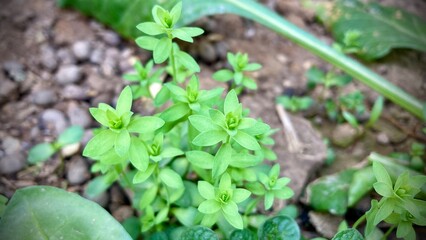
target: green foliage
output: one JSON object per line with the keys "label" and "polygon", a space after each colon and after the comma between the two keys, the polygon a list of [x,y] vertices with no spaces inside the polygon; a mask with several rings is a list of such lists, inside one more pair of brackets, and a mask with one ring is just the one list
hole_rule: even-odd
{"label": "green foliage", "polygon": [[74,193],[67,192],[57,188],[46,186],[33,186],[17,190],[16,192],[8,203],[0,220],[0,239],[7,239],[94,239],[132,239],[121,225],[104,209],[95,203],[85,199]]}
{"label": "green foliage", "polygon": [[338,74],[334,71],[330,71],[326,73],[322,70],[314,66],[315,67],[312,67],[307,71],[305,75],[308,81],[307,85],[309,89],[313,89],[314,88],[318,85],[322,85],[326,88],[339,87],[345,86],[346,85],[352,81],[352,79],[350,76],[343,74]]}
{"label": "green foliage", "polygon": [[285,216],[277,216],[266,221],[263,225],[258,232],[258,239],[261,240],[299,240],[301,236],[300,234],[300,230],[296,222],[292,218]]}
{"label": "green foliage", "polygon": [[189,228],[182,233],[179,240],[195,240],[193,239],[202,240],[218,240],[218,238],[216,234],[210,229],[206,227],[200,226],[195,226],[190,228]]}
{"label": "green foliage", "polygon": [[312,106],[314,102],[312,98],[308,97],[304,97],[290,96],[292,97],[286,96],[282,96],[277,98],[277,103],[281,104],[284,108],[292,112],[302,111],[308,109]]}
{"label": "green foliage", "polygon": [[131,73],[123,75],[123,79],[131,82],[135,82],[137,84],[131,85],[133,96],[133,100],[138,98],[143,97],[153,98],[151,89],[153,84],[158,83],[156,84],[161,84],[162,81],[161,76],[164,71],[163,67],[152,72],[153,68],[153,61],[151,60],[144,67],[139,60],[134,65],[135,73]]}
{"label": "green foliage", "polygon": [[332,239],[333,240],[364,240],[364,238],[360,232],[355,229],[347,229],[342,231],[341,231],[336,234]]}
{"label": "green foliage", "polygon": [[220,82],[227,82],[232,80],[232,88],[236,90],[237,94],[239,94],[245,88],[254,90],[257,89],[257,85],[254,79],[249,77],[250,76],[245,75],[245,72],[258,71],[262,66],[257,63],[249,63],[248,54],[237,53],[237,54],[228,53],[227,58],[230,65],[232,66],[233,70],[223,69],[218,71],[213,74],[213,79]]}
{"label": "green foliage", "polygon": [[392,48],[409,48],[421,51],[426,51],[426,22],[415,15],[407,12],[398,8],[386,7],[371,1],[366,3],[359,0],[339,0],[334,2],[332,7],[330,7],[331,11],[322,13],[324,23],[329,27],[338,44],[338,49],[345,53],[354,53],[363,58],[370,60],[380,58],[389,53]]}
{"label": "green foliage", "polygon": [[29,163],[34,164],[48,160],[52,156],[62,148],[68,145],[80,142],[80,141],[83,136],[83,128],[79,126],[72,126],[64,130],[59,136],[57,140],[51,143],[41,143],[36,145],[31,148],[28,154],[28,159],[27,159]]}

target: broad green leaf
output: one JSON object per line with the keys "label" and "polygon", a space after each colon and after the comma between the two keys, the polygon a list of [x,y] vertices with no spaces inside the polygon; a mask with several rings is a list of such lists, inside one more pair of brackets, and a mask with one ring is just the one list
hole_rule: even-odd
{"label": "broad green leaf", "polygon": [[102,130],[93,137],[87,144],[84,150],[83,151],[83,156],[88,157],[94,158],[100,156],[105,153],[112,148],[115,142],[116,136],[117,138],[117,133],[113,132],[109,130]]}
{"label": "broad green leaf", "polygon": [[217,81],[224,82],[231,80],[233,78],[234,74],[233,72],[227,69],[223,69],[216,72],[212,75],[212,78]]}
{"label": "broad green leaf", "polygon": [[183,184],[182,179],[176,172],[169,168],[164,168],[160,170],[160,172],[159,176],[163,183],[168,186],[168,187],[177,189],[182,188],[183,188]]}
{"label": "broad green leaf", "polygon": [[226,204],[227,205],[222,205],[222,208],[223,214],[226,220],[234,227],[238,229],[243,229],[243,221],[241,216],[238,211],[238,207],[236,203],[232,201],[231,201]]}
{"label": "broad green leaf", "polygon": [[392,187],[382,182],[377,182],[372,185],[377,193],[384,197],[389,197],[393,196],[393,191]]}
{"label": "broad green leaf", "polygon": [[74,193],[67,192],[61,189],[47,186],[33,186],[17,190],[8,204],[0,221],[0,239],[32,239],[36,240],[53,239],[117,239],[130,240],[132,239],[121,225],[105,210],[97,204],[91,201],[85,199]]}
{"label": "broad green leaf", "polygon": [[188,227],[192,226],[195,224],[196,216],[199,214],[196,208],[192,207],[187,207],[189,208],[178,208],[173,210],[173,213],[181,224]]}
{"label": "broad green leaf", "polygon": [[216,144],[222,141],[224,141],[227,136],[228,136],[226,132],[222,130],[211,130],[209,131],[204,132],[200,133],[197,137],[196,136],[192,143],[198,146],[211,146]]}
{"label": "broad green leaf", "polygon": [[99,108],[90,108],[89,111],[95,120],[104,126],[109,127],[109,124],[107,116],[105,111]]}
{"label": "broad green leaf", "polygon": [[260,145],[258,143],[255,138],[248,134],[242,131],[238,131],[237,133],[233,138],[236,142],[245,148],[251,150],[258,150],[260,149]]}
{"label": "broad green leaf", "polygon": [[375,216],[373,224],[376,225],[380,222],[387,218],[393,211],[395,207],[394,203],[388,199],[388,200],[383,202],[383,204],[379,205],[379,208]]}
{"label": "broad green leaf", "polygon": [[221,209],[221,206],[219,202],[213,199],[209,199],[201,203],[198,209],[201,213],[208,214],[213,214],[217,212]]}
{"label": "broad green leaf", "polygon": [[376,180],[373,173],[372,167],[371,166],[363,169],[360,169],[355,172],[351,183],[349,188],[348,205],[351,207],[355,205],[361,198],[372,190],[372,187]]}
{"label": "broad green leaf", "polygon": [[149,165],[146,171],[138,171],[133,178],[133,184],[141,183],[146,181],[152,174],[157,167],[157,165],[156,164],[153,164]]}
{"label": "broad green leaf", "polygon": [[143,193],[139,203],[139,207],[142,211],[144,209],[152,203],[155,199],[157,197],[158,187],[154,185],[146,189],[145,190]]}
{"label": "broad green leaf", "polygon": [[232,199],[235,203],[239,203],[247,199],[251,194],[251,192],[245,189],[239,188],[238,188],[233,191],[233,194]]}
{"label": "broad green leaf", "polygon": [[173,37],[180,39],[180,40],[188,42],[193,43],[193,40],[191,36],[190,36],[184,31],[180,29],[174,29],[172,32]]}
{"label": "broad green leaf", "polygon": [[255,166],[264,160],[262,158],[248,153],[243,151],[244,152],[237,153],[232,155],[232,160],[229,164],[233,167],[240,168],[246,168]]}
{"label": "broad green leaf", "polygon": [[133,100],[131,88],[128,86],[127,85],[121,92],[117,101],[117,107],[116,105],[117,114],[120,116],[131,111],[132,102]]}
{"label": "broad green leaf", "polygon": [[202,151],[187,151],[185,154],[188,161],[192,164],[200,168],[205,169],[212,169],[214,160],[214,156],[206,152]]}
{"label": "broad green leaf", "polygon": [[198,36],[204,33],[204,30],[200,28],[196,27],[183,27],[179,28],[183,31],[185,31],[189,36],[194,37]]}
{"label": "broad green leaf", "polygon": [[117,154],[121,157],[123,157],[128,154],[131,143],[131,138],[129,132],[126,130],[121,130],[115,139],[114,148]]}
{"label": "broad green leaf", "polygon": [[153,51],[155,47],[158,43],[159,40],[156,38],[147,36],[143,36],[141,37],[137,37],[135,41],[138,46],[144,49],[151,51]]}
{"label": "broad green leaf", "polygon": [[108,176],[106,175],[102,175],[97,177],[96,177],[90,181],[85,190],[85,194],[90,198],[94,198],[98,196],[102,193],[106,191],[111,185],[112,183],[108,180]]}
{"label": "broad green leaf", "polygon": [[211,119],[205,116],[199,115],[192,115],[188,117],[188,118],[192,126],[194,126],[197,130],[201,132],[215,130],[220,130],[220,127],[214,123]]}
{"label": "broad green leaf", "polygon": [[205,91],[198,97],[198,101],[201,102],[208,101],[220,96],[224,90],[224,88],[215,88],[215,89],[207,91]]}
{"label": "broad green leaf", "polygon": [[198,190],[201,196],[206,199],[208,200],[210,199],[214,199],[215,197],[215,190],[213,186],[209,183],[205,181],[199,181],[198,184]]}
{"label": "broad green leaf", "polygon": [[181,51],[179,51],[176,56],[177,60],[190,71],[193,72],[200,72],[200,68],[196,61],[193,58],[193,57],[186,53]]}
{"label": "broad green leaf", "polygon": [[230,144],[226,143],[221,146],[216,154],[214,158],[212,171],[212,175],[213,179],[217,179],[220,175],[226,171],[229,165],[229,164],[232,160],[232,148]]}
{"label": "broad green leaf", "polygon": [[216,234],[215,232],[208,228],[203,226],[193,226],[184,231],[180,237],[179,240],[191,240],[200,239],[211,240],[217,240],[219,239]]}
{"label": "broad green leaf", "polygon": [[231,234],[229,239],[232,240],[256,240],[255,234],[251,231],[247,229],[243,229],[241,230],[234,230]]}
{"label": "broad green leaf", "polygon": [[[382,57],[389,53],[392,48],[409,48],[421,51],[426,51],[426,22],[414,14],[405,11],[399,8],[385,7],[374,2],[366,3],[356,0],[340,0],[335,2],[329,17],[326,19],[326,23],[331,29],[333,35],[337,41],[348,47],[354,47],[358,49],[357,54],[366,59],[372,60]],[[352,32],[357,31],[359,34],[352,44],[345,42],[349,30]]]}
{"label": "broad green leaf", "polygon": [[236,90],[231,90],[227,95],[225,99],[224,106],[224,112],[226,116],[229,112],[233,112],[240,106],[237,95],[235,91]]}
{"label": "broad green leaf", "polygon": [[135,168],[142,172],[147,170],[149,162],[149,156],[146,148],[142,141],[135,137],[131,137],[131,143],[130,147],[129,152],[130,161]]}
{"label": "broad green leaf", "polygon": [[140,232],[141,226],[138,218],[136,217],[129,217],[122,222],[122,225],[132,238],[134,240],[138,239]]}
{"label": "broad green leaf", "polygon": [[267,220],[258,231],[258,236],[259,240],[275,239],[288,240],[300,240],[301,236],[300,230],[296,222],[291,218],[287,216],[278,216]]}
{"label": "broad green leaf", "polygon": [[178,1],[175,6],[174,5],[170,12],[170,15],[172,19],[172,26],[175,25],[180,18],[182,10],[182,2],[180,1]]}
{"label": "broad green leaf", "polygon": [[38,144],[31,148],[28,154],[28,159],[27,159],[29,163],[34,164],[48,160],[56,151],[56,150],[52,144],[50,143],[40,143],[42,144]]}
{"label": "broad green leaf", "polygon": [[243,70],[246,71],[255,71],[260,69],[261,67],[262,69],[262,65],[261,65],[257,63],[249,63],[251,64],[247,64],[246,68],[245,66]]}
{"label": "broad green leaf", "polygon": [[172,42],[169,38],[165,37],[162,37],[158,42],[153,51],[153,58],[155,63],[158,64],[162,63],[169,58],[171,52],[172,46]]}
{"label": "broad green leaf", "polygon": [[137,116],[132,118],[128,127],[127,128],[129,132],[141,133],[142,134],[147,133],[151,133],[162,127],[165,123],[163,119],[156,117],[151,116],[147,116],[141,117]]}
{"label": "broad green leaf", "polygon": [[364,238],[360,232],[355,229],[351,228],[339,232],[331,239],[334,240],[364,240]]}
{"label": "broad green leaf", "polygon": [[190,109],[187,104],[183,103],[179,103],[173,105],[160,114],[160,116],[164,121],[169,122],[175,121],[180,119],[187,115],[189,113]]}
{"label": "broad green leaf", "polygon": [[374,161],[373,164],[373,171],[376,178],[378,182],[382,182],[392,187],[392,181],[387,171],[382,164],[376,161]]}
{"label": "broad green leaf", "polygon": [[60,146],[64,146],[64,145],[76,143],[80,141],[83,135],[84,131],[84,129],[80,126],[72,126],[68,128],[63,132],[59,135],[57,142]]}
{"label": "broad green leaf", "polygon": [[156,23],[152,22],[145,22],[137,25],[136,28],[145,33],[149,35],[153,36],[165,33],[165,31],[162,26]]}

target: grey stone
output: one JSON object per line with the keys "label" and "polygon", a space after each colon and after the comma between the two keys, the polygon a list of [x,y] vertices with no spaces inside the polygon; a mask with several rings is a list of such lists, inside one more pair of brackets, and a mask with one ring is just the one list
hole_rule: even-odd
{"label": "grey stone", "polygon": [[403,132],[391,124],[383,120],[380,120],[380,119],[374,124],[373,128],[378,131],[382,132],[386,134],[388,138],[391,143],[400,143],[406,139],[407,137],[407,135]]}
{"label": "grey stone", "polygon": [[91,45],[89,41],[77,41],[79,42],[75,42],[72,46],[72,50],[74,54],[75,57],[79,60],[85,60],[89,58],[92,50],[91,47]]}
{"label": "grey stone", "polygon": [[70,162],[67,165],[66,175],[67,179],[71,186],[72,185],[76,185],[81,184],[86,181],[90,178],[90,174],[88,165],[86,161],[81,157],[80,156],[76,156],[72,158],[71,158]]}
{"label": "grey stone", "polygon": [[112,46],[116,46],[120,44],[121,40],[118,34],[112,31],[106,31],[101,34],[102,36],[103,41],[108,44]]}
{"label": "grey stone", "polygon": [[16,61],[7,61],[3,64],[3,68],[6,73],[8,77],[16,82],[21,82],[25,80],[26,78],[26,73],[23,65],[20,63]]}
{"label": "grey stone", "polygon": [[79,81],[81,79],[82,75],[81,71],[79,67],[74,65],[63,65],[65,66],[61,66],[56,74],[56,79],[59,84],[64,85],[75,83]]}
{"label": "grey stone", "polygon": [[56,132],[57,134],[61,133],[67,128],[68,124],[66,119],[63,113],[60,111],[56,109],[47,109],[41,113],[41,121],[42,125],[49,128],[53,128]]}
{"label": "grey stone", "polygon": [[45,68],[50,71],[52,71],[56,69],[58,65],[58,59],[55,52],[53,48],[47,45],[43,45],[41,48],[40,53],[40,57],[41,65]]}
{"label": "grey stone", "polygon": [[344,148],[347,147],[356,141],[363,133],[362,129],[360,128],[356,129],[351,126],[350,124],[346,123],[338,125],[334,130],[333,130],[331,139],[334,145]]}
{"label": "grey stone", "polygon": [[97,48],[93,50],[90,57],[90,62],[97,64],[100,64],[102,62],[104,54],[103,50],[99,48]]}
{"label": "grey stone", "polygon": [[101,68],[102,73],[106,76],[111,76],[115,75],[117,69],[118,61],[120,55],[118,50],[115,48],[108,48],[107,50],[106,48],[104,60],[102,61]]}
{"label": "grey stone", "polygon": [[3,139],[2,144],[2,150],[3,154],[0,155],[0,173],[3,174],[10,174],[18,171],[24,168],[26,164],[26,159],[23,153],[22,147],[20,141],[17,139],[8,136]]}
{"label": "grey stone", "polygon": [[71,51],[67,48],[62,48],[57,51],[57,57],[62,64],[75,64],[76,62],[76,60],[74,56]]}
{"label": "grey stone", "polygon": [[92,119],[89,114],[89,112],[88,108],[83,108],[79,106],[76,102],[70,102],[68,106],[67,113],[68,117],[70,120],[71,125],[77,125],[86,128],[90,126]]}
{"label": "grey stone", "polygon": [[65,99],[80,100],[84,100],[88,98],[87,94],[87,90],[77,85],[70,84],[65,86],[62,91],[62,95]]}
{"label": "grey stone", "polygon": [[376,139],[379,144],[385,145],[389,144],[390,140],[386,133],[381,132],[377,134]]}
{"label": "grey stone", "polygon": [[1,74],[0,77],[0,100],[0,104],[2,104],[12,100],[16,99],[18,95],[18,87],[17,83],[10,81],[6,79],[2,78]]}
{"label": "grey stone", "polygon": [[338,227],[340,223],[344,220],[341,216],[336,216],[326,213],[322,213],[311,211],[310,210],[309,215],[310,221],[317,231],[323,236],[330,239],[337,233]]}
{"label": "grey stone", "polygon": [[212,44],[208,41],[201,41],[199,45],[199,50],[198,48],[199,53],[198,53],[200,57],[203,61],[207,63],[211,63],[215,61],[217,58],[216,50]]}
{"label": "grey stone", "polygon": [[32,99],[33,103],[34,103],[41,106],[45,106],[50,105],[54,103],[58,100],[56,93],[53,90],[49,89],[44,89],[36,91],[32,94]]}

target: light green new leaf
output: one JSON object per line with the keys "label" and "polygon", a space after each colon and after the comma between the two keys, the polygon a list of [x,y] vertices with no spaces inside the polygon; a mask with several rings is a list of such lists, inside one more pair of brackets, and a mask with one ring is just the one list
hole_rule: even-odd
{"label": "light green new leaf", "polygon": [[220,130],[220,127],[214,123],[211,119],[205,116],[201,115],[192,115],[188,117],[188,118],[192,126],[201,132],[215,130]]}
{"label": "light green new leaf", "polygon": [[180,39],[180,40],[188,42],[193,43],[193,38],[190,36],[184,31],[180,29],[174,29],[172,32],[173,37]]}
{"label": "light green new leaf", "polygon": [[232,157],[232,148],[231,146],[228,142],[227,144],[223,144],[219,149],[214,158],[212,171],[212,175],[213,179],[217,179],[221,174],[225,172],[228,167]]}
{"label": "light green new leaf", "polygon": [[143,193],[139,203],[139,208],[142,210],[146,208],[148,206],[154,201],[157,196],[158,188],[155,184],[154,186],[147,188]]}
{"label": "light green new leaf", "polygon": [[172,26],[176,24],[180,18],[182,10],[182,2],[180,1],[178,2],[177,2],[175,6],[174,6],[170,12],[170,15],[172,19]]}
{"label": "light green new leaf", "polygon": [[142,134],[147,133],[151,133],[162,127],[165,123],[163,119],[157,117],[149,116],[142,117],[136,116],[137,117],[133,117],[128,127],[127,128],[129,132],[141,133]]}
{"label": "light green new leaf", "polygon": [[138,46],[144,49],[151,51],[153,51],[155,47],[158,43],[160,41],[156,38],[147,36],[143,36],[141,37],[137,37],[135,41]]}
{"label": "light green new leaf", "polygon": [[120,116],[131,111],[132,102],[133,100],[131,88],[128,86],[126,86],[121,92],[117,101],[117,107],[116,105],[117,114]]}
{"label": "light green new leaf", "polygon": [[224,106],[224,112],[226,116],[229,112],[233,112],[240,106],[237,95],[235,91],[236,90],[231,90],[227,95],[225,99]]}
{"label": "light green new leaf", "polygon": [[221,205],[217,201],[213,199],[209,199],[209,200],[204,201],[199,205],[198,209],[201,213],[208,214],[213,214],[217,212],[221,209]]}
{"label": "light green new leaf", "polygon": [[172,158],[177,156],[185,154],[184,153],[184,152],[178,148],[170,147],[166,148],[161,152],[161,157],[166,158]]}
{"label": "light green new leaf", "polygon": [[176,54],[176,56],[177,60],[190,71],[193,72],[200,72],[200,68],[196,61],[194,60],[192,56],[184,52],[180,51]]}
{"label": "light green new leaf", "polygon": [[240,188],[238,188],[233,191],[232,201],[236,202],[234,203],[238,203],[242,202],[248,198],[251,194],[252,193],[248,190]]}
{"label": "light green new leaf", "polygon": [[208,200],[211,199],[215,199],[215,190],[213,186],[208,182],[204,181],[199,181],[198,184],[198,190],[201,196],[206,199]]}
{"label": "light green new leaf", "polygon": [[135,137],[131,137],[131,143],[130,147],[129,152],[130,161],[135,168],[142,172],[147,170],[149,162],[149,156],[146,148],[142,141]]}
{"label": "light green new leaf", "polygon": [[160,172],[159,176],[163,183],[169,187],[172,188],[176,189],[183,188],[183,184],[182,179],[179,174],[176,173],[176,172],[169,168],[164,168],[160,170]]}
{"label": "light green new leaf", "polygon": [[214,156],[206,152],[202,151],[189,151],[185,153],[186,157],[189,162],[197,167],[204,169],[212,169],[214,160]]}
{"label": "light green new leaf", "polygon": [[106,127],[109,127],[109,122],[105,111],[99,108],[89,108],[89,111],[94,119],[101,124]]}
{"label": "light green new leaf", "polygon": [[100,156],[105,153],[113,147],[117,136],[117,133],[113,132],[110,130],[102,130],[93,137],[87,144],[83,151],[83,156],[93,158]]}
{"label": "light green new leaf", "polygon": [[152,22],[143,22],[145,23],[141,23],[136,26],[137,29],[149,35],[153,36],[165,33],[165,32],[162,26],[156,23]]}
{"label": "light green new leaf", "polygon": [[373,164],[373,171],[376,178],[378,182],[382,182],[390,186],[391,188],[393,185],[393,184],[389,174],[382,164],[376,161],[374,161]]}
{"label": "light green new leaf", "polygon": [[147,180],[152,174],[157,167],[157,165],[156,164],[152,164],[150,165],[149,165],[146,171],[142,172],[143,171],[138,171],[135,175],[133,179],[133,184],[141,183]]}
{"label": "light green new leaf", "polygon": [[222,130],[211,130],[200,133],[197,137],[194,138],[193,143],[194,144],[198,146],[211,146],[216,144],[222,141],[224,141],[227,136],[228,136],[226,132]]}
{"label": "light green new leaf", "polygon": [[162,37],[158,42],[153,51],[153,58],[155,63],[158,64],[162,63],[168,59],[170,55],[172,47],[172,42],[169,38],[165,37]]}
{"label": "light green new leaf", "polygon": [[48,160],[56,151],[52,144],[48,143],[40,143],[42,144],[38,144],[31,148],[28,154],[28,159],[27,159],[29,163],[34,164],[44,161]]}
{"label": "light green new leaf", "polygon": [[57,142],[60,146],[64,146],[64,145],[76,143],[80,141],[84,133],[84,129],[80,126],[72,126],[68,128],[63,132],[59,135]]}
{"label": "light green new leaf", "polygon": [[238,207],[236,203],[232,201],[231,201],[227,203],[228,204],[222,206],[223,215],[228,222],[229,223],[234,227],[238,229],[243,229],[243,221],[241,216],[238,211]]}
{"label": "light green new leaf", "polygon": [[212,75],[212,78],[217,81],[224,82],[228,81],[232,79],[233,79],[234,73],[231,71],[227,69],[223,69],[216,72]]}
{"label": "light green new leaf", "polygon": [[179,103],[173,105],[160,114],[160,116],[164,121],[168,122],[172,122],[180,119],[187,115],[189,113],[190,109],[187,104],[183,103]]}
{"label": "light green new leaf", "polygon": [[127,154],[128,154],[131,142],[131,138],[129,132],[126,130],[121,130],[120,132],[115,139],[114,148],[116,152],[119,156],[123,157]]}
{"label": "light green new leaf", "polygon": [[204,30],[200,28],[196,27],[181,27],[183,28],[178,28],[183,31],[187,34],[192,37],[195,37],[200,35],[204,33]]}
{"label": "light green new leaf", "polygon": [[242,131],[238,131],[237,133],[233,138],[236,142],[245,148],[251,150],[259,150],[260,148],[260,146],[254,137]]}
{"label": "light green new leaf", "polygon": [[31,239],[35,240],[50,239],[68,239],[72,240],[83,239],[101,239],[110,240],[117,239],[130,240],[132,239],[121,225],[105,210],[97,204],[91,201],[85,199],[74,193],[67,192],[61,189],[47,186],[33,186],[17,190],[8,204],[0,221],[0,239]]}

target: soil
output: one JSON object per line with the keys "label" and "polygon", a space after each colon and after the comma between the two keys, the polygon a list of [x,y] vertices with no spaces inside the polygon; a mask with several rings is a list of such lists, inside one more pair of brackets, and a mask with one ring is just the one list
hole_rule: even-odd
{"label": "soil", "polygon": [[[131,64],[136,57],[143,61],[149,58],[149,53],[137,48],[133,41],[122,39],[106,27],[74,11],[57,8],[53,0],[0,0],[0,67],[0,89],[0,123],[0,193],[10,198],[17,189],[32,185],[52,185],[82,194],[86,183],[94,176],[89,173],[91,161],[81,157],[81,150],[89,137],[91,130],[97,126],[88,114],[88,108],[102,102],[113,103],[125,83],[121,78],[122,74],[131,70]],[[251,117],[260,117],[274,128],[283,129],[282,120],[277,113],[275,99],[284,94],[307,95],[305,72],[313,65],[330,71],[332,66],[272,31],[254,22],[230,14],[202,19],[195,24],[202,27],[207,31],[189,50],[201,63],[201,84],[206,89],[221,85],[211,79],[211,73],[226,66],[226,51],[249,53],[251,61],[261,63],[264,68],[253,74],[259,86],[258,91],[246,91],[241,98],[244,107],[251,109]],[[300,195],[305,185],[311,180],[322,174],[332,173],[359,163],[372,151],[385,154],[397,151],[406,151],[413,141],[425,142],[426,136],[421,133],[421,124],[417,119],[388,101],[381,122],[389,128],[377,127],[367,131],[362,138],[345,148],[336,148],[337,158],[334,164],[324,169],[324,156],[308,164],[290,153],[284,131],[280,131],[274,136],[276,143],[274,149],[284,170],[283,174],[298,181],[292,185]],[[407,50],[396,50],[385,58],[369,66],[395,84],[422,101],[426,101],[426,54]],[[39,167],[26,164],[27,152],[34,144],[55,139],[59,132],[72,124],[78,124],[86,128],[85,137],[78,151],[63,159],[56,156]],[[262,1],[301,28],[311,33],[330,44],[332,40],[325,29],[315,21],[314,14],[302,6],[301,1],[293,0],[266,0]],[[312,126],[313,135],[319,135],[318,139],[332,137],[337,126],[323,118],[304,113],[293,117],[295,130],[303,132]],[[124,193],[119,187],[115,186],[101,199],[94,199],[121,220],[132,214]],[[395,0],[386,0],[385,4],[403,7],[420,15],[426,12],[426,3],[421,0],[414,0],[402,4]],[[344,91],[360,89],[365,93],[369,106],[378,95],[355,80]],[[77,57],[73,48],[78,41],[89,46],[87,56]],[[152,107],[141,104],[146,108],[137,107],[144,115],[152,111]],[[306,151],[304,155],[318,151],[325,151],[325,145]],[[307,124],[300,122],[303,116],[312,122]],[[78,173],[77,179],[69,176],[74,172]]]}

